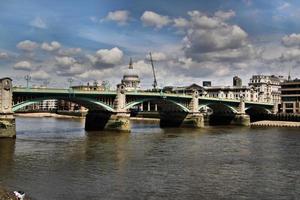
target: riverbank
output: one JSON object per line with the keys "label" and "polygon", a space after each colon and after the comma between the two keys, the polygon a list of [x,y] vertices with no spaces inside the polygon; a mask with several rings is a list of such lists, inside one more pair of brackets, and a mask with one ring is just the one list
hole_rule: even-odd
{"label": "riverbank", "polygon": [[44,113],[17,113],[13,114],[16,116],[27,117],[38,117],[36,118],[43,117],[48,117],[63,118],[68,118],[72,119],[77,118],[75,119],[79,118],[83,118],[80,116],[64,115],[62,115],[54,113],[46,113],[42,112]]}
{"label": "riverbank", "polygon": [[[16,200],[16,196],[15,195],[12,191],[8,191],[7,189],[2,186],[0,186],[0,200]],[[25,196],[24,200],[30,200],[30,198],[26,196]]]}
{"label": "riverbank", "polygon": [[300,122],[281,121],[276,121],[262,120],[264,121],[259,121],[251,123],[251,126],[258,127],[294,127],[299,128],[300,126]]}

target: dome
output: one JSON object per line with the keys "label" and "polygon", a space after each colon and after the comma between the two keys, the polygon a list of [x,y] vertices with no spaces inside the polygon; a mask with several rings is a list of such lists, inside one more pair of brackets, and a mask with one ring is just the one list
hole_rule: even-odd
{"label": "dome", "polygon": [[127,68],[123,76],[124,78],[127,77],[139,77],[138,74],[137,70],[136,70],[132,68],[128,68],[128,70]]}
{"label": "dome", "polygon": [[121,83],[125,85],[127,90],[134,90],[140,88],[139,83],[140,85],[140,81],[137,70],[134,69],[132,63],[132,59],[130,59],[129,67],[128,68],[125,72],[122,79]]}

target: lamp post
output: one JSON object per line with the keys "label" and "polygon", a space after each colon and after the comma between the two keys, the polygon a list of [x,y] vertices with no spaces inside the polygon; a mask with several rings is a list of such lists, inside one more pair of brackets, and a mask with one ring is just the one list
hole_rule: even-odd
{"label": "lamp post", "polygon": [[27,84],[26,88],[29,89],[29,83],[31,79],[31,76],[29,75],[27,75],[24,77],[27,83]]}

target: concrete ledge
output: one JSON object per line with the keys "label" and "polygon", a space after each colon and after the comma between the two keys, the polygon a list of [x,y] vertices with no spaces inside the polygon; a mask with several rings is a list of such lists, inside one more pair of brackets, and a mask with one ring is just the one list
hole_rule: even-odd
{"label": "concrete ledge", "polygon": [[300,122],[296,122],[282,121],[271,121],[265,120],[263,121],[259,121],[251,123],[251,126],[258,127],[291,127],[300,128]]}

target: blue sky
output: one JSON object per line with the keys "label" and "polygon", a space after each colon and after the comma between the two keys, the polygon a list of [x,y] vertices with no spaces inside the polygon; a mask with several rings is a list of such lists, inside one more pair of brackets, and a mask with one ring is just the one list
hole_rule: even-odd
{"label": "blue sky", "polygon": [[0,5],[0,64],[1,76],[9,76],[14,78],[15,84],[24,84],[24,75],[29,73],[32,77],[32,84],[42,84],[47,78],[52,86],[66,86],[68,78],[73,77],[76,84],[94,80],[110,80],[112,85],[119,82],[131,56],[134,60],[134,66],[139,73],[145,87],[151,86],[152,77],[150,65],[145,58],[149,51],[153,52],[160,85],[187,84],[194,82],[199,84],[204,80],[211,80],[217,85],[224,84],[231,85],[231,78],[235,75],[241,76],[246,84],[252,74],[279,74],[286,75],[290,67],[295,76],[300,76],[298,64],[300,60],[300,2],[289,0],[215,0],[211,1],[201,0],[134,0],[92,0],[86,1],[66,0],[62,1],[48,0],[1,0]]}

